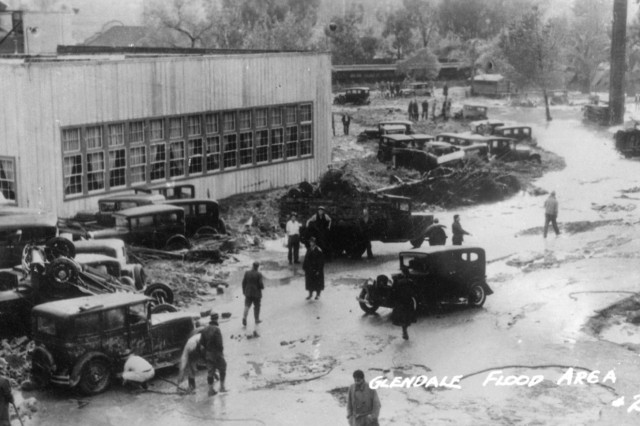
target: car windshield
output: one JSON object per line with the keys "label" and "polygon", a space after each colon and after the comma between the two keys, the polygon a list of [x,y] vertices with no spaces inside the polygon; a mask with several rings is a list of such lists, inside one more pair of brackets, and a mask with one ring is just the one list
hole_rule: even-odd
{"label": "car windshield", "polygon": [[409,255],[405,255],[401,257],[401,268],[407,268],[411,272],[428,272],[428,265],[427,258],[423,255],[419,255],[413,256]]}
{"label": "car windshield", "polygon": [[115,225],[116,229],[119,230],[126,231],[128,228],[128,222],[126,217],[122,216],[116,216]]}

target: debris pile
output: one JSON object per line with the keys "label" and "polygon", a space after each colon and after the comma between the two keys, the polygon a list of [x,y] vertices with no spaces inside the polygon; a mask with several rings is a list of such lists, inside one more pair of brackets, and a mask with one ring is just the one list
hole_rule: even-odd
{"label": "debris pile", "polygon": [[624,211],[628,212],[632,211],[636,209],[636,205],[634,204],[621,205],[613,203],[603,205],[595,203],[591,203],[591,209],[599,212],[606,213]]}
{"label": "debris pile", "polygon": [[4,339],[0,341],[0,375],[7,377],[11,382],[11,386],[15,389],[21,383],[29,378],[30,368],[30,355],[35,345],[33,341],[30,340],[25,336],[9,339]]}

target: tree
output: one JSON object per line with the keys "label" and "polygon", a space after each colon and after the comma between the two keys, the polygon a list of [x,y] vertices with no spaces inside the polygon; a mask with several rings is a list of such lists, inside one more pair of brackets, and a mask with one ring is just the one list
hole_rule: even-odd
{"label": "tree", "polygon": [[206,47],[203,41],[210,37],[210,33],[214,25],[215,20],[213,18],[215,12],[211,2],[206,0],[172,0],[168,2],[164,0],[152,0],[144,5],[143,20],[146,26],[152,28],[152,35],[149,37],[157,42],[175,47]]}
{"label": "tree", "polygon": [[546,117],[548,121],[552,120],[549,107],[547,90],[560,81],[563,70],[560,63],[560,51],[564,43],[565,35],[558,21],[550,20],[545,23],[542,19],[542,13],[537,7],[533,7],[530,11],[524,14],[521,19],[510,25],[501,37],[500,45],[505,57],[514,70],[513,77],[523,84],[540,88],[543,93],[545,105]]}
{"label": "tree", "polygon": [[243,47],[254,49],[263,49],[302,50],[308,48],[312,34],[310,30],[310,23],[305,19],[301,20],[292,13],[288,11],[282,20],[270,19],[267,17],[261,19],[255,23],[253,29],[248,31],[244,39]]}
{"label": "tree", "polygon": [[399,9],[392,12],[386,16],[385,26],[381,35],[386,38],[391,36],[393,37],[392,46],[395,50],[397,59],[401,59],[413,50],[412,33],[412,28],[414,27],[414,23],[410,14],[406,9]]}
{"label": "tree", "polygon": [[613,23],[611,43],[611,58],[610,81],[609,95],[610,101],[610,118],[612,124],[621,124],[624,119],[624,87],[625,65],[626,43],[626,28],[627,6],[627,0],[614,0],[613,9]]}
{"label": "tree", "polygon": [[371,33],[361,29],[364,17],[364,10],[363,5],[360,4],[351,6],[343,16],[334,16],[331,21],[331,25],[324,30],[326,38],[330,44],[330,49],[332,53],[332,59],[334,64],[356,64],[369,62],[373,57],[375,51],[372,47]]}
{"label": "tree", "polygon": [[424,48],[429,47],[429,42],[431,41],[432,35],[438,29],[438,24],[435,6],[433,4],[433,0],[403,0],[403,6],[412,21],[412,27],[416,29],[419,34],[422,47]]}
{"label": "tree", "polygon": [[430,80],[437,78],[440,70],[441,66],[436,56],[427,48],[424,48],[419,50],[410,58],[398,62],[396,72],[402,74],[408,75],[415,79]]}

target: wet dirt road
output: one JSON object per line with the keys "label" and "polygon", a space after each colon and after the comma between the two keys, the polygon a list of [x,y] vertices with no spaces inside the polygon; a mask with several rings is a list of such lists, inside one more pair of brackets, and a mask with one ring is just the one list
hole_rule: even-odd
{"label": "wet dirt road", "polygon": [[[553,111],[554,122],[532,122],[539,145],[566,158],[566,170],[546,175],[536,183],[541,188],[558,191],[562,237],[541,238],[544,196],[519,195],[501,203],[436,214],[448,226],[454,213],[461,213],[463,226],[473,234],[464,243],[486,248],[488,282],[495,292],[482,309],[454,309],[435,315],[422,315],[409,331],[412,340],[402,341],[399,329],[391,324],[388,309],[380,309],[379,315],[364,317],[355,299],[363,279],[397,270],[397,251],[408,249],[410,244],[374,244],[374,261],[334,261],[325,268],[327,289],[320,301],[306,301],[302,271],[289,265],[279,241],[268,242],[264,251],[239,255],[237,267],[245,267],[255,258],[263,262],[262,270],[268,279],[263,302],[263,322],[257,330],[261,337],[252,338],[253,322],[244,330],[241,325],[242,299],[239,289],[242,270],[230,276],[230,290],[212,306],[193,307],[194,311],[209,307],[233,313],[230,321],[221,323],[228,366],[228,393],[207,398],[205,371],[198,376],[198,392],[194,395],[178,395],[170,382],[176,379],[176,371],[160,372],[149,392],[137,392],[116,385],[104,395],[88,398],[69,392],[35,392],[42,406],[30,425],[102,425],[315,425],[346,424],[345,397],[353,369],[364,369],[367,378],[423,376],[463,376],[460,389],[416,387],[378,390],[382,404],[381,425],[488,425],[537,424],[542,425],[639,424],[640,413],[633,411],[633,396],[640,393],[639,354],[585,332],[582,327],[591,314],[626,296],[622,291],[638,291],[640,275],[636,257],[640,250],[640,232],[636,231],[638,196],[631,192],[623,199],[620,190],[640,187],[640,162],[621,159],[614,151],[611,134],[582,126],[577,108]],[[532,387],[483,385],[493,370],[507,375],[542,376],[544,380]],[[569,384],[558,380],[568,367],[601,371],[597,383]],[[544,115],[541,109],[508,112],[493,107],[490,116],[527,122]],[[566,232],[570,223],[587,220],[596,226],[575,225],[576,234]],[[603,377],[613,369],[616,381]]]}

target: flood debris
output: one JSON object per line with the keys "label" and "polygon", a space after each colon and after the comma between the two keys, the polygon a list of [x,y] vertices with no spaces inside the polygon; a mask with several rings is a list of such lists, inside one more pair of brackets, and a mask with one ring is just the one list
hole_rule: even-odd
{"label": "flood debris", "polygon": [[17,388],[23,385],[28,380],[30,372],[30,354],[35,346],[34,342],[25,336],[8,339],[4,339],[0,341],[0,375],[7,377],[11,382],[12,388]]}

